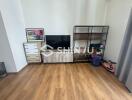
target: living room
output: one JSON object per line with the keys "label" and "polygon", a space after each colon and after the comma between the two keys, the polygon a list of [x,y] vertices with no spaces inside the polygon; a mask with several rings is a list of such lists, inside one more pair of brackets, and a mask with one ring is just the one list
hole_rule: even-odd
{"label": "living room", "polygon": [[131,38],[132,13],[131,9],[132,5],[132,1],[130,0],[83,0],[12,0],[14,1],[6,0],[1,0],[0,3],[0,77],[0,96],[1,100],[45,100],[63,100],[61,99],[70,100],[103,100],[119,100],[117,99],[126,100],[131,100],[132,96],[130,93],[132,90],[132,80],[131,57],[132,51]]}

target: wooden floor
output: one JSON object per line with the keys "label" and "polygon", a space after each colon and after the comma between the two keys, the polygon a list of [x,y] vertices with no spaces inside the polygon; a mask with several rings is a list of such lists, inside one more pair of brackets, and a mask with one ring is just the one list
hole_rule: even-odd
{"label": "wooden floor", "polygon": [[132,100],[132,96],[122,84],[111,74],[101,67],[97,68],[94,67],[89,64],[85,63],[81,63],[77,64],[45,64],[47,65],[41,64],[35,64],[29,65],[23,70],[20,73],[16,74],[12,74],[5,78],[0,80],[0,100]]}

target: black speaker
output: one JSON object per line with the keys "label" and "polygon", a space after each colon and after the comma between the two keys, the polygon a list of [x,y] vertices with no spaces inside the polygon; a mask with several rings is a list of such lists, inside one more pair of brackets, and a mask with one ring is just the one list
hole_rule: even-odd
{"label": "black speaker", "polygon": [[0,76],[1,78],[7,76],[7,74],[4,62],[0,62]]}

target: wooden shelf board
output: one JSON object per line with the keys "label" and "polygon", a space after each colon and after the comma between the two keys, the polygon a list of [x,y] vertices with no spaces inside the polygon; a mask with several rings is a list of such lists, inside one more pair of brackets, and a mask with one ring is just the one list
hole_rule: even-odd
{"label": "wooden shelf board", "polygon": [[28,42],[43,42],[45,40],[28,40]]}
{"label": "wooden shelf board", "polygon": [[89,62],[89,60],[76,60],[73,62]]}
{"label": "wooden shelf board", "polygon": [[94,26],[82,25],[77,25],[73,27],[108,27],[110,26],[98,25],[96,26],[92,25]]}
{"label": "wooden shelf board", "polygon": [[79,34],[77,35],[84,34],[108,34],[105,32],[90,32],[86,33],[74,33],[75,35]]}

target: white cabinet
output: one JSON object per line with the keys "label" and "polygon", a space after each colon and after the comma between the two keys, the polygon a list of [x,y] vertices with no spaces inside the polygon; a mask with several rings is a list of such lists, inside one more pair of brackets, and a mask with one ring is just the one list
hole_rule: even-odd
{"label": "white cabinet", "polygon": [[69,53],[65,53],[64,60],[64,62],[73,62],[73,52],[67,52]]}
{"label": "white cabinet", "polygon": [[73,62],[73,52],[64,52],[52,51],[52,54],[51,51],[46,51],[42,53],[43,61],[43,63],[64,63]]}
{"label": "white cabinet", "polygon": [[40,42],[36,42],[34,43],[24,43],[24,47],[26,58],[28,63],[37,63],[41,62],[41,57],[40,53],[41,43]]}

